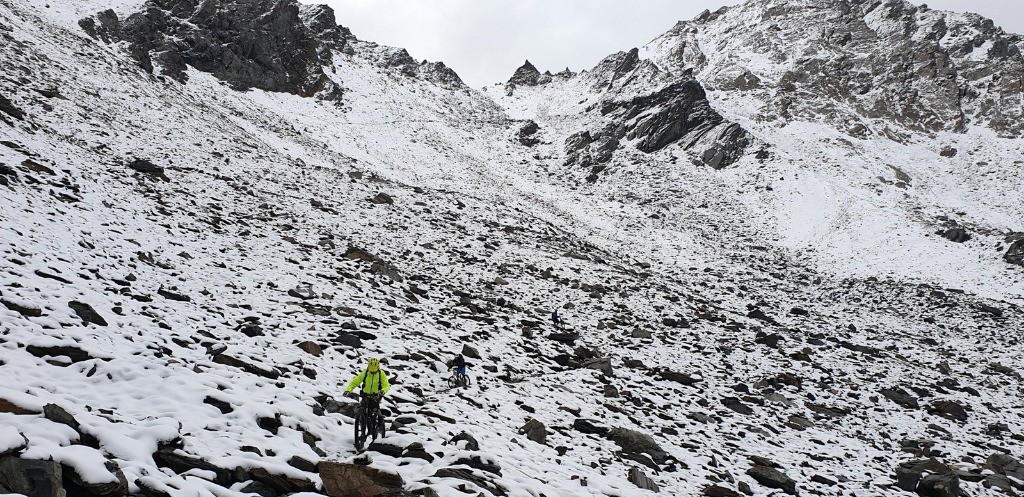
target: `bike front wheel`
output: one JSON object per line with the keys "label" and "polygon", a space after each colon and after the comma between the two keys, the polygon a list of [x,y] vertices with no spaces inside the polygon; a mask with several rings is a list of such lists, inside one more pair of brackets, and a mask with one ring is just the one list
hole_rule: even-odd
{"label": "bike front wheel", "polygon": [[447,380],[449,388],[452,389],[456,388],[460,386],[460,382],[456,375],[450,376]]}
{"label": "bike front wheel", "polygon": [[368,435],[368,425],[365,413],[361,412],[355,417],[354,424],[354,443],[357,450],[362,450],[365,444],[366,439]]}

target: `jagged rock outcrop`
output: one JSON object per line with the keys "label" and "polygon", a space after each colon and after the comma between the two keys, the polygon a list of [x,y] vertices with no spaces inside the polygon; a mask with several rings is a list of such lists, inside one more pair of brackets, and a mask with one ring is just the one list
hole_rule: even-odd
{"label": "jagged rock outcrop", "polygon": [[535,86],[539,84],[543,84],[550,81],[550,76],[544,78],[537,68],[527,59],[524,64],[517,69],[507,82],[508,85],[527,86]]}
{"label": "jagged rock outcrop", "polygon": [[[1020,36],[1007,33],[982,16],[942,13],[904,1],[869,0],[859,1],[803,0],[789,1],[752,2],[705,13],[688,22],[682,22],[648,45],[656,62],[668,71],[677,72],[694,67],[700,81],[715,91],[737,91],[762,102],[765,119],[825,121],[857,137],[875,134],[899,138],[906,130],[923,132],[964,131],[971,125],[984,125],[1009,138],[1024,132],[1024,112],[1020,100],[1024,75],[1023,41]],[[744,29],[755,24],[763,29]]]}
{"label": "jagged rock outcrop", "polygon": [[641,58],[639,49],[633,49],[607,56],[590,71],[576,76],[594,92],[601,96],[600,102],[587,110],[597,110],[604,119],[603,127],[579,131],[567,137],[564,142],[565,164],[582,168],[593,167],[590,180],[594,180],[625,142],[632,142],[640,152],[653,153],[676,143],[689,152],[693,162],[719,169],[729,166],[739,160],[755,142],[754,137],[740,125],[728,121],[712,107],[704,88],[688,69],[679,73],[666,72],[649,59]]}
{"label": "jagged rock outcrop", "polygon": [[323,66],[331,62],[331,46],[339,47],[348,35],[348,31],[337,26],[331,8],[323,6],[301,8],[296,0],[226,0],[222,2],[203,2],[199,0],[148,0],[143,10],[121,21],[111,9],[80,21],[79,25],[90,35],[108,42],[124,41],[129,44],[131,54],[144,69],[183,82],[187,79],[186,65],[210,73],[239,90],[254,88],[329,99],[340,99],[342,89],[324,73]]}
{"label": "jagged rock outcrop", "polygon": [[1024,266],[1024,235],[1016,235],[1007,237],[1007,241],[1009,241],[1010,245],[1003,257],[1007,263]]}
{"label": "jagged rock outcrop", "polygon": [[728,123],[712,108],[702,87],[697,81],[693,79],[674,83],[653,94],[624,101],[605,102],[600,112],[625,123],[626,139],[637,140],[637,149],[650,154],[678,141],[685,150],[695,149],[701,162],[717,169],[730,165],[743,155],[754,139],[747,131],[735,123]]}

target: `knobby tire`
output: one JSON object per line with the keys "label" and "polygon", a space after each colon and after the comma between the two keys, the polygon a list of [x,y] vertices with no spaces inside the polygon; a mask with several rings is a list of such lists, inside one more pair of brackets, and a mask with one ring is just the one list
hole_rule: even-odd
{"label": "knobby tire", "polygon": [[363,409],[360,409],[355,418],[354,427],[354,442],[357,450],[362,450],[364,446],[368,434],[367,415]]}

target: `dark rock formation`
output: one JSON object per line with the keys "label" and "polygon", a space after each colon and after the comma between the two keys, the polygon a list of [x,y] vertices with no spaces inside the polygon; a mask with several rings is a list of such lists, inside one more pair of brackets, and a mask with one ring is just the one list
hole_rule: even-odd
{"label": "dark rock formation", "polygon": [[302,16],[297,0],[227,0],[219,2],[205,2],[198,0],[147,0],[144,10],[121,20],[110,10],[81,21],[80,25],[88,34],[109,42],[126,41],[132,55],[144,69],[183,82],[187,79],[186,65],[212,74],[238,90],[257,89],[333,99],[341,98],[341,88],[324,74],[323,65],[329,63],[331,53],[322,44],[340,43],[345,32],[333,22],[333,12],[325,6],[304,9]]}
{"label": "dark rock formation", "polygon": [[958,476],[954,474],[931,474],[923,478],[918,485],[917,490],[918,495],[922,497],[958,497],[961,495]]}
{"label": "dark rock formation", "polygon": [[[0,95],[0,112],[5,114],[18,120],[24,120],[25,112],[18,108],[8,99],[2,95]],[[1,119],[4,116],[0,116]]]}
{"label": "dark rock formation", "polygon": [[67,357],[74,363],[94,359],[89,353],[77,346],[71,345],[45,346],[27,345],[26,351],[35,356],[41,358],[49,356],[56,357],[63,356]]}
{"label": "dark rock formation", "polygon": [[711,485],[703,489],[702,494],[708,497],[742,497],[743,494],[728,488],[718,485]]}
{"label": "dark rock formation", "polygon": [[460,441],[465,441],[466,445],[465,450],[472,451],[479,451],[480,449],[479,443],[474,437],[467,433],[463,431],[458,434],[446,443],[449,444],[455,444]]}
{"label": "dark rock formation", "polygon": [[545,444],[547,439],[547,430],[544,424],[538,420],[531,418],[525,425],[520,428],[519,433],[525,435],[530,440],[539,444]]}
{"label": "dark rock formation", "polygon": [[960,227],[954,227],[941,232],[939,233],[946,239],[957,243],[961,243],[971,240],[971,235],[964,228]]}
{"label": "dark rock formation", "polygon": [[65,493],[62,482],[63,476],[61,465],[54,461],[30,460],[10,456],[0,458],[0,489],[30,497],[63,497]]}
{"label": "dark rock formation", "polygon": [[127,163],[127,167],[135,171],[148,174],[160,175],[164,175],[164,168],[157,165],[148,160],[136,158]]}
{"label": "dark rock formation", "polygon": [[[866,135],[869,131],[861,122],[869,120],[900,135],[901,129],[926,132],[963,131],[971,124],[987,125],[1005,137],[1018,137],[1024,129],[1024,108],[1020,105],[1021,81],[1024,77],[1021,36],[1004,32],[990,20],[977,15],[950,16],[904,0],[865,0],[834,2],[790,2],[778,8],[756,3],[679,23],[655,42],[665,49],[663,65],[672,73],[694,67],[702,76],[702,82],[713,90],[739,90],[749,93],[744,98],[761,99],[773,118],[830,122],[854,135]],[[702,52],[703,47],[713,47],[720,53],[756,53],[777,63],[782,77],[738,57],[722,57]],[[814,45],[816,50],[793,59],[789,40],[798,38]],[[759,23],[772,28],[773,36],[744,27],[759,13]],[[727,33],[728,39],[697,40],[710,32]]]}
{"label": "dark rock formation", "polygon": [[621,428],[614,428],[608,432],[608,437],[620,447],[624,453],[631,454],[647,454],[654,461],[660,464],[665,462],[668,456],[667,454],[650,435],[632,430]]}
{"label": "dark rock formation", "polygon": [[0,304],[7,308],[20,314],[25,317],[38,317],[42,316],[42,310],[37,307],[31,307],[7,300],[4,299],[0,299]]}
{"label": "dark rock formation", "polygon": [[967,420],[968,414],[963,405],[955,401],[947,400],[941,400],[935,402],[928,406],[927,411],[931,414],[942,416],[953,420],[962,422]]}
{"label": "dark rock formation", "polygon": [[762,465],[756,465],[748,470],[747,474],[753,478],[761,484],[770,488],[775,488],[783,490],[786,494],[796,495],[796,484],[794,480],[775,468]]}
{"label": "dark rock formation", "polygon": [[637,149],[647,153],[656,152],[675,142],[696,154],[698,162],[716,169],[724,168],[736,162],[753,142],[753,137],[739,125],[726,122],[722,116],[710,106],[705,91],[695,79],[685,79],[671,84],[654,93],[621,101],[611,100],[602,104],[601,113],[625,124],[626,139],[638,140]]}
{"label": "dark rock formation", "polygon": [[569,136],[564,143],[564,149],[566,154],[569,155],[576,154],[585,147],[593,142],[594,140],[588,131],[581,131]]}
{"label": "dark rock formation", "polygon": [[125,497],[128,493],[128,483],[126,477],[116,463],[112,461],[106,461],[105,466],[110,473],[109,478],[100,482],[87,481],[75,471],[71,465],[64,467],[65,485],[69,495],[84,495],[98,497]]}
{"label": "dark rock formation", "polygon": [[658,493],[660,490],[657,484],[643,473],[643,471],[636,467],[632,467],[628,472],[627,477],[628,480],[639,488],[651,491]]}
{"label": "dark rock formation", "polygon": [[423,79],[429,81],[436,83],[444,87],[457,89],[462,88],[466,88],[465,84],[455,71],[447,66],[442,62],[435,62],[421,61],[416,74]]}
{"label": "dark rock formation", "polygon": [[382,471],[366,466],[351,464],[325,461],[320,463],[319,468],[320,474],[326,494],[331,497],[403,497],[409,494],[403,491],[404,481],[399,475]]}
{"label": "dark rock formation", "polygon": [[605,435],[609,432],[609,428],[600,425],[590,420],[582,418],[577,418],[573,423],[573,428],[582,433],[600,435]]}
{"label": "dark rock formation", "polygon": [[1024,266],[1024,237],[1022,237],[1012,242],[1003,257],[1006,262],[1017,265]]}
{"label": "dark rock formation", "polygon": [[533,146],[541,142],[535,135],[540,129],[536,122],[529,120],[521,126],[517,132],[516,137],[520,144],[527,146]]}
{"label": "dark rock formation", "polygon": [[72,301],[67,304],[83,322],[85,324],[95,324],[99,326],[108,326],[106,320],[101,316],[88,304],[76,301]]}
{"label": "dark rock formation", "polygon": [[223,485],[231,481],[231,473],[227,470],[216,466],[200,458],[187,454],[182,451],[171,446],[161,446],[153,457],[158,466],[169,468],[177,473],[181,473],[191,470],[196,469],[210,472],[214,474],[213,482]]}
{"label": "dark rock formation", "polygon": [[309,480],[303,478],[299,478],[273,473],[264,468],[254,468],[248,472],[252,479],[265,485],[271,488],[282,495],[291,493],[302,492],[314,492],[317,486]]}
{"label": "dark rock formation", "polygon": [[526,60],[524,64],[517,69],[507,82],[508,85],[525,86],[535,86],[542,83],[542,75],[534,65],[527,60]]}
{"label": "dark rock formation", "polygon": [[908,409],[918,409],[920,406],[917,398],[913,396],[901,388],[897,387],[895,388],[888,388],[880,389],[879,391],[884,397]]}

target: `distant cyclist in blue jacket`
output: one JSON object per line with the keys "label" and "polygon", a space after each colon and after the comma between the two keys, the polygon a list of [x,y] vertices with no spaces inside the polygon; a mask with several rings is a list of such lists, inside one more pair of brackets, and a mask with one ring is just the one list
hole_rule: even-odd
{"label": "distant cyclist in blue jacket", "polygon": [[453,359],[447,363],[450,370],[455,370],[460,375],[466,375],[466,369],[467,365],[465,359],[461,353]]}

